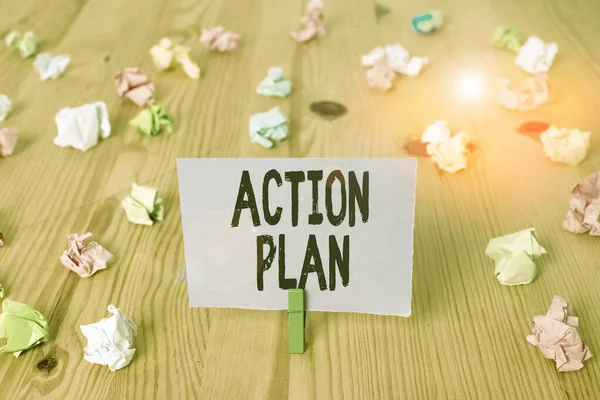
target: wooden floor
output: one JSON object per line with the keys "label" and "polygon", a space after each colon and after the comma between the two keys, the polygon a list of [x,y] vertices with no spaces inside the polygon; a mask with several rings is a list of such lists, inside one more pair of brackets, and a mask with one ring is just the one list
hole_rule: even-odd
{"label": "wooden floor", "polygon": [[[0,160],[0,228],[7,242],[0,250],[0,278],[10,298],[33,305],[50,320],[50,340],[18,357],[0,353],[0,397],[7,399],[330,399],[504,398],[589,399],[600,394],[600,238],[573,235],[561,229],[572,186],[600,167],[600,2],[596,0],[448,0],[442,5],[448,19],[440,33],[422,37],[411,31],[410,16],[440,6],[440,2],[381,0],[392,12],[376,21],[373,1],[325,0],[328,36],[301,46],[288,37],[304,10],[305,0],[251,0],[0,0],[0,36],[12,29],[33,29],[42,39],[42,50],[73,57],[63,78],[41,83],[31,63],[0,45],[0,92],[14,100],[14,113],[0,125],[19,127],[21,135],[14,155]],[[403,142],[408,135],[417,135],[436,119],[446,119],[454,131],[466,131],[478,145],[466,171],[455,175],[442,173],[426,158],[418,164],[412,316],[408,318],[311,312],[307,317],[307,352],[301,356],[288,354],[286,313],[227,309],[190,309],[188,305],[176,166],[177,157],[404,157]],[[514,54],[490,46],[492,31],[501,23],[558,43],[559,53],[550,74],[552,101],[532,113],[509,112],[495,103],[499,77],[509,77],[521,86],[525,74],[513,65]],[[580,372],[561,373],[525,340],[532,317],[545,313],[555,293],[567,298],[580,318],[580,333],[595,355]],[[139,325],[132,365],[115,373],[82,360],[85,341],[78,327],[107,316],[106,307],[112,302]],[[549,253],[538,260],[539,276],[530,286],[502,287],[493,277],[493,263],[483,253],[490,238],[530,227],[537,228],[538,238]],[[117,98],[111,78],[119,67],[141,66],[156,84],[156,100],[175,118],[176,134],[144,137],[127,124],[138,108]],[[60,108],[101,100],[107,103],[114,134],[87,153],[55,146],[55,115]],[[540,143],[515,132],[519,124],[531,118],[592,131],[592,150],[578,168],[554,164],[544,157]],[[400,42],[416,55],[431,58],[420,77],[398,77],[393,91],[383,95],[366,87],[360,56],[375,46]],[[117,257],[114,263],[90,279],[81,279],[58,262],[69,233],[88,231]],[[133,181],[159,188],[167,206],[165,220],[152,227],[130,224],[120,206]],[[181,70],[162,73],[152,66],[148,49],[165,35],[190,46],[203,71],[200,81],[188,80]],[[248,141],[248,116],[278,105],[291,117],[289,140],[268,151]],[[197,41],[201,30],[219,24],[242,34],[241,48],[231,54],[208,54]],[[254,94],[255,87],[272,65],[281,65],[296,85],[289,99],[267,99]],[[329,122],[309,112],[310,103],[323,100],[339,101],[349,109],[345,117]],[[464,98],[457,86],[464,76],[477,76],[485,81],[484,93],[477,99]],[[56,358],[57,366],[48,373],[35,366],[46,357]]]}

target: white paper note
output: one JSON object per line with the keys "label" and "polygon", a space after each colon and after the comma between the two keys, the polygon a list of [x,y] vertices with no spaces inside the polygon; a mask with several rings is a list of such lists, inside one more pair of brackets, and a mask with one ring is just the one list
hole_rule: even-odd
{"label": "white paper note", "polygon": [[[410,316],[416,168],[416,159],[178,159],[178,169],[189,294],[191,307],[225,307],[274,310],[287,309],[287,288],[302,287],[306,290],[306,310],[355,312],[404,316]],[[297,183],[297,219],[294,227],[293,182],[303,176],[305,181]],[[318,188],[318,213],[314,213],[313,183]],[[309,243],[316,244],[321,262],[307,249]],[[270,266],[263,262],[272,253],[268,236],[273,238],[273,257]],[[242,202],[253,203],[252,196],[256,205],[256,216],[252,217],[252,207],[246,208]],[[271,176],[266,185],[268,196],[263,196],[265,176]],[[344,181],[345,197],[342,193],[341,177]],[[323,177],[319,181],[318,172],[307,171],[322,171]],[[286,248],[283,256],[281,243]],[[325,195],[329,186],[330,196]]]}

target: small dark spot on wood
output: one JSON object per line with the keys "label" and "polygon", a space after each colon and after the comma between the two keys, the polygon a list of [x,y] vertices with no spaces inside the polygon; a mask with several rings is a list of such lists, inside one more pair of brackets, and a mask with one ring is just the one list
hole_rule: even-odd
{"label": "small dark spot on wood", "polygon": [[347,108],[343,105],[339,103],[328,101],[312,102],[309,108],[312,112],[327,120],[333,120],[338,118],[342,116],[347,113]]}
{"label": "small dark spot on wood", "polygon": [[107,54],[107,55],[104,56],[103,61],[106,62],[110,61],[111,57],[111,56]]}
{"label": "small dark spot on wood", "polygon": [[37,366],[38,370],[42,371],[46,371],[49,372],[56,367],[57,363],[56,359],[52,357],[48,357],[38,362]]}
{"label": "small dark spot on wood", "polygon": [[391,11],[391,9],[383,5],[376,3],[375,3],[374,7],[374,11],[377,23],[384,16],[389,14]]}

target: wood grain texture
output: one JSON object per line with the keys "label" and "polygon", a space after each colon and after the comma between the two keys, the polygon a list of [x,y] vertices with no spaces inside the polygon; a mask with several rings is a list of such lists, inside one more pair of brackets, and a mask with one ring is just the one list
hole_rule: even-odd
{"label": "wood grain texture", "polygon": [[[373,1],[326,0],[327,38],[299,46],[289,36],[306,4],[299,0],[56,0],[51,2],[0,0],[0,35],[12,29],[34,29],[42,39],[42,50],[72,56],[72,62],[63,78],[41,83],[30,62],[0,45],[0,92],[11,97],[16,108],[2,126],[17,126],[21,133],[14,155],[0,160],[0,228],[7,242],[0,250],[0,278],[10,298],[31,304],[50,320],[50,340],[17,358],[0,353],[0,397],[10,399],[194,399],[320,399],[517,398],[590,399],[600,394],[600,239],[569,234],[561,229],[571,187],[600,167],[600,33],[598,0],[447,0],[443,7],[449,19],[441,31],[431,36],[416,35],[410,26],[410,16],[441,5],[434,2],[379,1],[392,12],[376,21]],[[179,157],[404,157],[403,141],[437,119],[447,119],[453,131],[465,130],[478,144],[467,171],[453,176],[441,173],[428,159],[419,159],[416,214],[412,316],[408,318],[312,312],[307,315],[307,352],[301,356],[287,354],[286,312],[190,309],[188,305],[175,159]],[[520,84],[525,74],[513,65],[514,54],[490,46],[491,31],[501,23],[558,43],[560,51],[549,76],[554,98],[541,108],[524,114],[506,111],[495,103],[498,77],[507,76]],[[557,373],[553,364],[525,341],[531,317],[545,312],[554,294],[568,298],[581,322],[580,333],[596,356],[576,373]],[[85,362],[81,354],[86,342],[78,327],[107,316],[106,306],[113,303],[138,324],[137,352],[130,366],[117,372]],[[538,260],[540,272],[535,282],[525,287],[504,287],[495,282],[492,263],[483,253],[489,238],[534,226],[549,254]],[[176,134],[144,137],[127,124],[138,109],[116,97],[112,76],[118,67],[141,66],[155,83],[157,101],[175,118]],[[60,108],[100,100],[107,102],[114,134],[86,153],[54,146],[54,116]],[[399,77],[392,92],[381,94],[367,88],[359,57],[373,47],[398,41],[415,54],[430,57],[430,63],[419,78]],[[533,118],[592,131],[592,150],[578,167],[559,166],[546,160],[539,143],[515,132],[519,124]],[[63,267],[58,260],[69,233],[88,231],[117,257],[108,269],[84,280]],[[152,227],[129,224],[119,204],[133,181],[158,187],[166,203],[166,219]],[[147,50],[164,35],[190,46],[203,71],[200,81],[191,81],[179,70],[159,72],[152,65]],[[249,115],[279,105],[291,118],[289,139],[270,151],[249,143],[247,127]],[[241,48],[231,54],[209,54],[197,43],[201,28],[219,24],[242,34]],[[290,99],[264,99],[253,92],[271,65],[281,65],[295,84]],[[484,94],[474,102],[459,96],[456,85],[463,74],[481,74],[485,83]],[[349,108],[346,116],[327,122],[308,110],[313,101],[334,100]],[[50,372],[37,370],[36,364],[48,356],[58,361]]]}

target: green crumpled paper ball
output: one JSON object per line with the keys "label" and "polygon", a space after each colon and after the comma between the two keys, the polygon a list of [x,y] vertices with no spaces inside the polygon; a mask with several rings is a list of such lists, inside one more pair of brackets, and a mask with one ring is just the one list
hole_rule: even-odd
{"label": "green crumpled paper ball", "polygon": [[18,50],[20,55],[24,58],[28,58],[38,53],[39,47],[39,43],[40,41],[37,35],[33,31],[28,31],[22,34],[17,31],[11,31],[6,35],[5,40],[5,44],[10,47]]}
{"label": "green crumpled paper ball", "polygon": [[517,53],[520,51],[521,45],[521,35],[519,31],[515,28],[504,26],[498,26],[495,31],[493,37],[492,42],[496,47],[505,48]]}
{"label": "green crumpled paper ball", "polygon": [[171,119],[160,106],[152,104],[145,109],[138,113],[129,123],[146,135],[155,136],[159,134],[164,128],[169,134],[173,133],[173,124]]}
{"label": "green crumpled paper ball", "polygon": [[10,352],[17,358],[22,352],[48,340],[48,321],[40,312],[25,304],[8,299],[5,299],[2,303],[2,312],[0,315],[0,335],[1,343],[5,338],[5,344],[0,347],[0,353],[5,353]]}

